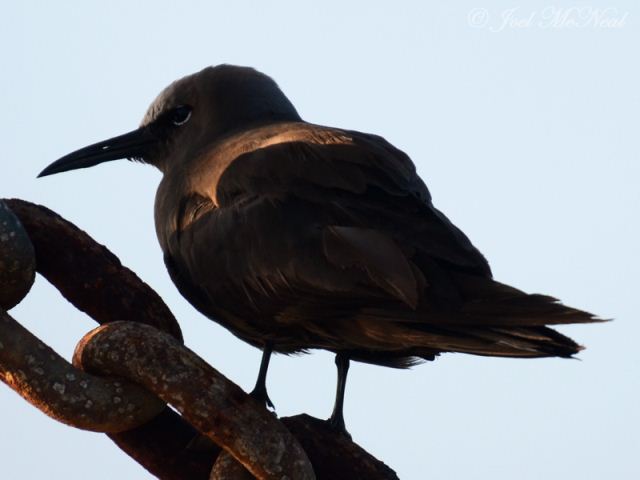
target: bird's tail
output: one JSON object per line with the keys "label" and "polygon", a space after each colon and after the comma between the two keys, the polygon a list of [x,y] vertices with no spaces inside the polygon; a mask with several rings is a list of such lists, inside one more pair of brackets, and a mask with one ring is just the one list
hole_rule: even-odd
{"label": "bird's tail", "polygon": [[[399,315],[397,311],[387,314],[380,308],[360,312],[372,335],[377,335],[375,325],[380,327],[379,332],[395,345],[404,344],[410,356],[431,359],[440,352],[457,352],[487,356],[532,358],[537,357],[570,357],[584,348],[568,337],[552,329],[548,325],[597,322],[602,320],[587,312],[566,306],[553,297],[537,294],[528,294],[509,286],[484,278],[458,274],[453,278],[463,298],[459,307],[448,311],[427,311],[420,309],[414,312],[407,312]],[[388,321],[393,322],[393,327],[389,328]]]}

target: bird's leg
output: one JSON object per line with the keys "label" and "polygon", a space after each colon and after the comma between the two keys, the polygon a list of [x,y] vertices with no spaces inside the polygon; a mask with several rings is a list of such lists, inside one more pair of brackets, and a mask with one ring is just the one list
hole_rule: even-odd
{"label": "bird's leg", "polygon": [[350,434],[347,432],[344,419],[343,411],[345,390],[348,370],[350,363],[349,356],[342,353],[338,353],[335,358],[335,362],[337,367],[337,386],[335,404],[332,414],[328,421],[329,425],[336,431],[349,437],[350,439]]}
{"label": "bird's leg", "polygon": [[250,393],[250,395],[260,402],[264,404],[267,409],[276,410],[268,395],[266,385],[266,377],[272,350],[272,344],[268,341],[264,346],[258,377],[254,388]]}

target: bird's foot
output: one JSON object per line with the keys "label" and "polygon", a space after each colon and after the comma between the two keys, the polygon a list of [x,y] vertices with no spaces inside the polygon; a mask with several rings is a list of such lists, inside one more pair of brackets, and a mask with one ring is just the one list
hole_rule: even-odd
{"label": "bird's foot", "polygon": [[259,402],[264,405],[266,409],[274,413],[275,413],[275,407],[269,397],[267,392],[266,387],[262,386],[263,387],[257,386],[248,394]]}
{"label": "bird's foot", "polygon": [[352,439],[351,434],[347,431],[343,415],[337,415],[333,414],[326,422],[330,429],[334,431],[337,434],[344,436],[350,440]]}

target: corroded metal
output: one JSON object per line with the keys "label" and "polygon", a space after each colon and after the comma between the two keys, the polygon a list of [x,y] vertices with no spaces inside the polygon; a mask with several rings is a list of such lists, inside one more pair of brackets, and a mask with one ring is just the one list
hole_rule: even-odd
{"label": "corroded metal", "polygon": [[201,439],[209,439],[199,432],[171,408],[166,407],[160,414],[147,423],[131,430],[115,434],[109,434],[110,438],[128,455],[155,476],[163,480],[208,480],[213,465],[221,449],[211,441],[205,442]]}
{"label": "corroded metal", "polygon": [[45,207],[17,199],[4,200],[24,226],[35,248],[37,271],[59,290],[65,298],[100,324],[121,320],[147,323],[167,332],[181,340],[182,336],[179,326],[173,315],[159,295],[130,270],[122,265],[117,257],[105,247],[99,244],[83,231]]}
{"label": "corroded metal", "polygon": [[35,255],[33,246],[21,223],[4,201],[0,200],[0,307],[8,311],[20,302],[28,292],[33,284],[35,276]]}
{"label": "corroded metal", "polygon": [[229,453],[224,450],[217,458],[210,473],[209,480],[253,480],[255,477]]}
{"label": "corroded metal", "polygon": [[[352,479],[385,480],[398,480],[396,473],[384,463],[374,457],[352,441],[349,437],[335,431],[326,421],[315,418],[305,414],[279,419],[297,439],[301,444],[308,456],[313,466],[317,480]],[[218,457],[211,471],[210,480],[249,480],[254,477],[240,464],[226,452],[222,452]]]}
{"label": "corroded metal", "polygon": [[[180,344],[182,337],[176,320],[158,295],[129,270],[122,266],[114,255],[79,229],[46,208],[19,200],[7,200],[19,220],[5,224],[23,249],[21,260],[26,280],[33,275],[33,253],[37,259],[36,270],[54,284],[69,301],[101,324],[123,319],[155,326],[158,330],[142,325],[112,323],[88,335],[77,350],[76,363],[92,370],[88,373],[72,366],[0,309],[0,378],[36,407],[55,419],[79,428],[106,432],[119,447],[158,478],[165,480],[253,479],[252,471],[258,478],[313,478],[314,472],[318,479],[351,478],[369,478],[373,480],[396,480],[395,473],[349,440],[327,428],[325,422],[304,415],[278,420],[225,378]],[[144,388],[150,387],[186,415],[181,416]],[[17,238],[21,222],[31,239],[34,250],[29,249],[29,237]],[[222,450],[198,430],[203,431],[234,455]],[[122,378],[139,376],[143,387]],[[13,303],[27,292],[31,284],[22,282],[22,292]],[[104,373],[117,373],[118,377],[102,377]],[[6,287],[0,274],[0,291]],[[299,445],[283,424],[299,439]],[[2,258],[15,259],[13,253]]]}
{"label": "corroded metal", "polygon": [[195,354],[166,334],[146,325],[127,322],[117,322],[101,326],[88,333],[79,343],[74,354],[74,365],[81,365],[89,371],[95,371],[128,379],[146,387],[175,408],[186,420],[229,452],[259,479],[314,479],[315,475],[306,454],[297,441],[277,419],[255,400]]}
{"label": "corroded metal", "polygon": [[324,421],[305,414],[280,419],[288,429],[300,442],[307,454],[314,467],[315,473],[318,479],[340,479],[398,480],[396,472],[382,462],[371,455],[345,435],[338,434]]}
{"label": "corroded metal", "polygon": [[30,403],[51,417],[66,424],[82,429],[101,432],[121,432],[144,424],[161,412],[165,404],[143,388],[130,382],[120,379],[97,377],[78,370],[18,323],[7,313],[0,309],[0,380],[6,383]]}

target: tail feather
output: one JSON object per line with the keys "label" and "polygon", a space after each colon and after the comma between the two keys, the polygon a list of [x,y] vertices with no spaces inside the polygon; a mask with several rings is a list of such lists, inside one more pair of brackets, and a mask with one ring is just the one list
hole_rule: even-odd
{"label": "tail feather", "polygon": [[464,330],[469,334],[486,341],[481,352],[472,348],[463,352],[473,354],[491,356],[534,358],[541,357],[560,357],[569,358],[584,348],[568,337],[548,327],[521,327],[519,328],[497,328],[475,329],[471,333],[468,329]]}
{"label": "tail feather", "polygon": [[[484,278],[459,274],[455,278],[460,290],[463,301],[459,307],[446,311],[433,311],[425,307],[413,311],[381,308],[367,309],[360,312],[359,318],[367,324],[371,335],[375,335],[377,340],[386,337],[391,344],[402,345],[415,356],[433,357],[433,352],[457,352],[488,356],[532,358],[537,357],[571,357],[584,348],[568,337],[546,326],[561,324],[597,322],[603,321],[590,313],[566,306],[553,297],[537,294],[528,294],[509,286]],[[376,323],[381,329],[372,328]],[[424,348],[424,356],[419,352]]]}
{"label": "tail feather", "polygon": [[510,286],[485,278],[461,274],[456,274],[454,280],[459,288],[464,301],[457,315],[448,316],[452,322],[462,321],[466,323],[471,318],[483,324],[501,326],[539,326],[578,323],[585,323],[602,321],[590,313],[563,305],[558,299],[547,295],[537,294],[529,294]]}

